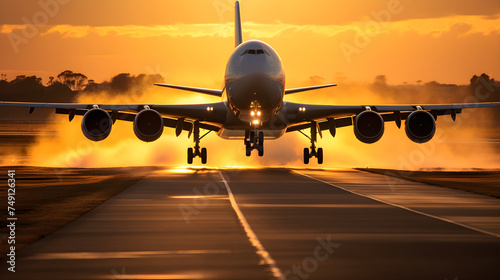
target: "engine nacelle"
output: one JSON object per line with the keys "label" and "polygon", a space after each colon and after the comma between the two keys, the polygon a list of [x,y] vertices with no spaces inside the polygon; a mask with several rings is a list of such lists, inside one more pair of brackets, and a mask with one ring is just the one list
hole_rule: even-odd
{"label": "engine nacelle", "polygon": [[156,140],[162,135],[164,127],[163,117],[156,111],[151,109],[146,109],[139,112],[136,116],[133,123],[134,132],[137,137],[141,140],[145,142],[151,142]]}
{"label": "engine nacelle", "polygon": [[366,110],[357,115],[354,119],[354,132],[357,139],[364,143],[370,144],[376,142],[381,139],[384,133],[384,121],[381,115],[374,111]]}
{"label": "engine nacelle", "polygon": [[81,125],[82,131],[85,136],[90,140],[95,141],[101,141],[107,138],[111,132],[113,122],[108,112],[102,109],[98,108],[93,108],[86,112],[83,117]]}
{"label": "engine nacelle", "polygon": [[431,113],[422,110],[418,110],[413,112],[407,117],[405,125],[405,130],[408,138],[414,142],[419,143],[425,143],[431,140],[435,134],[436,128],[436,123],[434,118]]}

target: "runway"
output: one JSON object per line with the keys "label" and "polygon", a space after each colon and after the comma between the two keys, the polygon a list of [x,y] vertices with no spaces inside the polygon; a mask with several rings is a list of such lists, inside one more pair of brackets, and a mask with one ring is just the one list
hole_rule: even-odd
{"label": "runway", "polygon": [[19,252],[15,274],[2,269],[0,273],[2,279],[438,279],[500,279],[500,204],[497,199],[465,192],[406,181],[354,170],[317,171],[280,169],[218,170],[179,170],[157,171],[78,219]]}

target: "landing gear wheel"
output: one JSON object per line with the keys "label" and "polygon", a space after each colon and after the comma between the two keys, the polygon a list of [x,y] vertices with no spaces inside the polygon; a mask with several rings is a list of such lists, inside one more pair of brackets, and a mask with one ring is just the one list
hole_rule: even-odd
{"label": "landing gear wheel", "polygon": [[193,150],[193,148],[188,148],[188,153],[187,160],[188,164],[192,164],[193,162],[194,155]]}
{"label": "landing gear wheel", "polygon": [[264,140],[264,134],[261,130],[259,133],[258,142],[259,140],[259,145],[263,146]]}
{"label": "landing gear wheel", "polygon": [[309,152],[309,148],[304,148],[304,164],[309,164],[309,158],[310,160]]}
{"label": "landing gear wheel", "polygon": [[201,151],[201,160],[202,164],[206,164],[207,162],[207,150],[206,148],[202,148]]}
{"label": "landing gear wheel", "polygon": [[323,148],[318,148],[317,153],[318,164],[323,164]]}
{"label": "landing gear wheel", "polygon": [[250,131],[249,141],[250,143],[254,143],[255,137],[255,133],[254,131]]}
{"label": "landing gear wheel", "polygon": [[252,148],[250,143],[247,143],[246,146],[246,156],[248,157],[252,156],[251,155]]}
{"label": "landing gear wheel", "polygon": [[259,157],[262,157],[264,154],[264,147],[263,145],[259,145],[257,149],[258,149],[258,153]]}

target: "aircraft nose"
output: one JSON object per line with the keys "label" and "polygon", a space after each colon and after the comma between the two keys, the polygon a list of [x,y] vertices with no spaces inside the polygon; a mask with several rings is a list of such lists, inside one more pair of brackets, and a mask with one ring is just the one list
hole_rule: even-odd
{"label": "aircraft nose", "polygon": [[250,109],[252,103],[258,103],[264,109],[272,109],[278,106],[281,100],[280,83],[271,79],[264,73],[257,72],[239,79],[239,80],[231,85],[231,100],[237,108],[245,110]]}

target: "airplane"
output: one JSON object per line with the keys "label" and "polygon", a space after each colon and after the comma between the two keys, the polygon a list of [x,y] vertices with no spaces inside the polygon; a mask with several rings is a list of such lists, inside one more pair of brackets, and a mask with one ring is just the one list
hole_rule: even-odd
{"label": "airplane", "polygon": [[[327,130],[335,138],[337,128],[353,126],[355,136],[359,141],[369,144],[377,142],[383,136],[386,122],[394,122],[400,128],[404,119],[407,138],[417,143],[425,143],[431,140],[435,134],[437,116],[450,115],[453,120],[466,108],[499,107],[500,103],[488,103],[425,105],[317,105],[288,102],[284,100],[285,95],[337,86],[333,84],[285,89],[285,75],[280,56],[270,45],[258,40],[243,41],[239,1],[235,1],[235,48],[227,63],[224,80],[224,88],[220,90],[158,83],[154,85],[220,97],[223,101],[214,103],[189,105],[143,104],[81,104],[0,102],[0,106],[29,107],[30,115],[35,108],[53,108],[57,114],[67,114],[71,122],[77,114],[83,116],[81,123],[82,132],[91,141],[102,141],[110,135],[114,123],[118,120],[133,122],[133,130],[139,139],[146,142],[156,141],[162,134],[165,127],[174,128],[177,137],[184,131],[188,131],[188,138],[193,137],[194,147],[187,149],[187,164],[192,164],[194,158],[200,157],[202,164],[207,164],[207,149],[200,146],[201,139],[211,132],[215,132],[220,138],[243,140],[246,148],[246,156],[251,156],[252,150],[257,150],[259,156],[264,156],[264,141],[278,139],[286,133],[299,131],[310,140],[311,146],[304,148],[303,157],[304,164],[308,164],[311,158],[316,157],[318,164],[323,164],[323,149],[316,147],[317,136],[322,137],[322,131]],[[206,131],[202,136],[199,131]]]}

